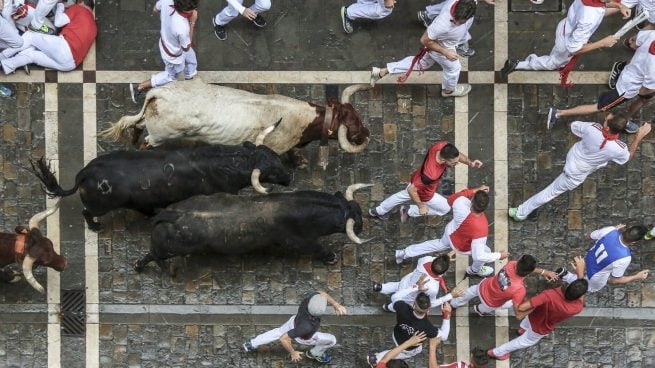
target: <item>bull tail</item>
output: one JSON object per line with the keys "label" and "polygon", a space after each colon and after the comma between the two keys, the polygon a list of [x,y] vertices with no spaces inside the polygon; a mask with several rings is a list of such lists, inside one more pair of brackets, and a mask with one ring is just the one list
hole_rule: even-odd
{"label": "bull tail", "polygon": [[157,97],[152,94],[148,93],[145,101],[140,112],[136,115],[125,115],[117,122],[106,129],[101,131],[98,136],[115,141],[122,140],[126,140],[133,141],[135,137],[133,137],[135,131],[132,131],[132,136],[128,133],[128,129],[134,128],[137,124],[143,120],[146,110],[151,100]]}
{"label": "bull tail", "polygon": [[45,187],[45,191],[50,198],[59,197],[65,197],[74,194],[78,189],[79,183],[75,184],[74,188],[67,190],[61,188],[53,172],[50,167],[50,164],[42,157],[35,163],[30,160],[32,168],[31,170],[43,184]]}

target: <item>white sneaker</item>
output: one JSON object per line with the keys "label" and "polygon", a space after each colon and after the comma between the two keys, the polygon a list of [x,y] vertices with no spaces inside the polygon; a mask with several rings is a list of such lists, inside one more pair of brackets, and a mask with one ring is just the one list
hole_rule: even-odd
{"label": "white sneaker", "polygon": [[531,3],[538,5],[542,4],[545,1],[543,0],[530,0]]}
{"label": "white sneaker", "polygon": [[471,90],[472,89],[471,85],[467,84],[457,84],[455,89],[452,93],[448,94],[443,91],[443,89],[441,93],[442,97],[458,97],[467,95]]}
{"label": "white sneaker", "polygon": [[401,249],[402,250],[396,250],[395,253],[395,259],[397,264],[402,264],[404,260],[405,254],[405,250]]}
{"label": "white sneaker", "polygon": [[494,269],[492,267],[486,266],[482,266],[479,272],[476,273],[472,271],[471,267],[470,266],[466,268],[466,273],[470,276],[488,277],[494,273]]}
{"label": "white sneaker", "polygon": [[380,78],[381,80],[380,71],[381,73],[381,68],[376,67],[372,67],[370,79],[370,84],[373,88],[374,87],[376,83]]}

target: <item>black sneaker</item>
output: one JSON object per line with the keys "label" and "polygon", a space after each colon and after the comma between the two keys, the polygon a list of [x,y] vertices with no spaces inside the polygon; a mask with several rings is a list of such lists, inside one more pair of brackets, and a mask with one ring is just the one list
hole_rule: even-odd
{"label": "black sneaker", "polygon": [[262,28],[266,26],[267,24],[267,22],[264,17],[259,14],[258,14],[255,19],[252,20],[252,21],[257,27]]}
{"label": "black sneaker", "polygon": [[375,354],[373,353],[369,353],[366,358],[368,363],[370,367],[375,368],[377,364],[377,359]]}
{"label": "black sneaker", "polygon": [[505,78],[511,73],[516,70],[516,68],[519,62],[519,60],[510,60],[508,59],[505,63],[503,68],[501,70],[501,75]]}
{"label": "black sneaker", "polygon": [[382,305],[382,307],[383,311],[391,313],[393,313],[389,308],[387,304],[386,303]]}
{"label": "black sneaker", "polygon": [[475,50],[473,48],[469,47],[468,42],[465,42],[465,43],[457,45],[456,50],[457,54],[461,57],[470,57],[474,55],[475,54]]}
{"label": "black sneaker", "polygon": [[417,15],[418,19],[426,28],[429,27],[432,22],[432,20],[430,19],[426,10],[420,10],[422,11],[418,11]]}
{"label": "black sneaker", "polygon": [[382,285],[379,283],[374,283],[372,288],[373,288],[374,293],[375,292],[380,292],[382,288]]}
{"label": "black sneaker", "polygon": [[249,352],[254,350],[255,349],[252,344],[250,339],[243,344],[243,348],[245,352]]}
{"label": "black sneaker", "polygon": [[389,214],[382,215],[378,214],[378,213],[375,208],[371,208],[373,209],[369,209],[369,215],[372,217],[377,218],[381,220],[387,220],[390,218]]}
{"label": "black sneaker", "polygon": [[354,29],[353,26],[352,21],[347,15],[347,7],[343,6],[342,6],[340,10],[340,13],[342,21],[342,26],[344,30],[345,33],[349,34],[353,33]]}
{"label": "black sneaker", "polygon": [[619,78],[620,74],[626,65],[627,64],[624,60],[619,62],[615,62],[612,67],[610,72],[609,77],[608,87],[611,89],[616,89],[616,84]]}
{"label": "black sneaker", "polygon": [[214,27],[214,33],[215,35],[218,39],[223,41],[227,39],[227,35],[225,27],[221,25],[216,24],[215,20],[216,19],[212,18],[212,23]]}
{"label": "black sneaker", "polygon": [[568,273],[567,269],[563,267],[558,267],[555,271],[555,273],[560,281],[561,280],[562,280],[564,276]]}
{"label": "black sneaker", "polygon": [[557,118],[557,114],[558,110],[556,108],[552,107],[549,110],[547,118],[547,130],[551,130],[554,126],[556,122]]}

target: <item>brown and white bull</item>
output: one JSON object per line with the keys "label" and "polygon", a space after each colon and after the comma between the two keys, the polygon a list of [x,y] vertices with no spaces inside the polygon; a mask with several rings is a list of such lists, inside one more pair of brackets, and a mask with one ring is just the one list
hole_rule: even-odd
{"label": "brown and white bull", "polygon": [[0,280],[7,282],[17,282],[21,278],[19,274],[11,270],[4,270],[2,268],[15,262],[22,265],[23,275],[28,283],[35,289],[41,293],[44,293],[44,289],[34,277],[32,271],[33,265],[41,265],[52,268],[61,272],[66,268],[66,262],[65,258],[55,252],[53,244],[50,239],[43,236],[38,228],[38,224],[57,210],[59,205],[59,199],[56,204],[51,208],[36,214],[30,219],[28,227],[18,226],[15,229],[15,233],[0,233]]}
{"label": "brown and white bull", "polygon": [[[205,83],[197,78],[189,81],[172,83],[148,90],[142,110],[135,116],[124,116],[109,128],[100,133],[104,137],[116,140],[122,138],[131,139],[135,145],[156,147],[169,140],[180,139],[203,142],[210,144],[238,145],[246,141],[254,142],[259,133],[276,121],[281,120],[279,126],[265,138],[264,144],[279,154],[289,152],[290,157],[297,166],[304,167],[307,162],[297,150],[314,141],[321,141],[325,148],[329,139],[338,139],[341,147],[347,152],[354,153],[363,151],[369,142],[370,130],[363,126],[360,116],[349,101],[351,95],[356,91],[371,88],[367,85],[352,85],[343,91],[340,102],[333,101],[326,107],[280,95],[262,95],[227,87]],[[321,155],[321,166],[327,166],[327,157],[325,149]],[[147,136],[139,138],[146,128]]]}

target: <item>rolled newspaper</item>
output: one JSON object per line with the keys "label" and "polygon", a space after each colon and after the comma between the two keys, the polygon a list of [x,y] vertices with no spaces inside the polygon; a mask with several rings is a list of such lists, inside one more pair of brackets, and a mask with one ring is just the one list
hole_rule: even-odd
{"label": "rolled newspaper", "polygon": [[647,19],[648,19],[649,14],[647,10],[643,10],[642,12],[631,20],[626,23],[624,23],[626,24],[613,35],[617,37],[617,38],[621,38],[623,36],[631,29]]}

